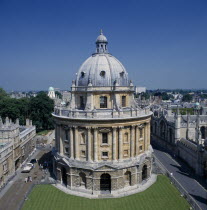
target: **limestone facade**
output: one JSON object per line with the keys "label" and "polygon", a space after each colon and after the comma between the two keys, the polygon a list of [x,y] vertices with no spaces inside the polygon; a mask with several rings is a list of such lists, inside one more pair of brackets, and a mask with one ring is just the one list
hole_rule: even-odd
{"label": "limestone facade", "polygon": [[0,120],[0,172],[0,188],[7,181],[9,177],[13,175],[15,172],[21,165],[29,156],[33,150],[35,146],[33,139],[36,134],[36,130],[35,126],[33,126],[31,121],[27,119],[26,121],[26,125],[24,126],[20,126],[19,123],[18,118],[14,124],[9,118],[6,118],[4,123],[3,124],[1,117]]}
{"label": "limestone facade", "polygon": [[152,113],[149,108],[141,109],[136,103],[134,99],[134,87],[131,81],[128,80],[128,75],[122,64],[116,59],[108,53],[107,42],[102,33],[96,40],[97,48],[96,53],[86,60],[78,71],[76,81],[73,81],[71,89],[71,99],[68,106],[56,106],[53,114],[55,125],[55,136],[56,150],[53,151],[54,157],[54,171],[58,181],[73,190],[81,191],[92,194],[100,194],[103,192],[117,193],[123,191],[137,188],[142,181],[148,179],[151,174],[151,157],[152,149],[150,143],[150,122]]}
{"label": "limestone facade", "polygon": [[151,127],[152,142],[156,144],[161,146],[182,159],[193,169],[194,169],[196,174],[200,176],[203,176],[207,179],[207,125],[207,117],[206,112],[200,112],[205,109],[201,107],[195,107],[195,115],[180,115],[179,110],[173,114],[169,106],[167,109],[159,105],[152,105],[151,108],[153,112]]}

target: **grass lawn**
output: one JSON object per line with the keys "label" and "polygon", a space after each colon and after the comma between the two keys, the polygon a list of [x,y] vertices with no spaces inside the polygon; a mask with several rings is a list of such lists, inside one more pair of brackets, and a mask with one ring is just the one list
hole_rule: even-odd
{"label": "grass lawn", "polygon": [[44,136],[48,134],[51,130],[44,130],[37,133],[39,135],[43,135]]}
{"label": "grass lawn", "polygon": [[170,183],[169,179],[165,176],[159,175],[156,183],[149,188],[143,192],[139,193],[129,196],[121,198],[101,199],[89,199],[70,195],[65,193],[50,185],[39,185],[35,187],[29,196],[29,199],[24,203],[23,210],[72,210],[130,210],[139,209],[148,210],[146,209],[155,210],[180,210],[189,209],[189,205],[185,199],[181,197],[177,189],[172,185]]}

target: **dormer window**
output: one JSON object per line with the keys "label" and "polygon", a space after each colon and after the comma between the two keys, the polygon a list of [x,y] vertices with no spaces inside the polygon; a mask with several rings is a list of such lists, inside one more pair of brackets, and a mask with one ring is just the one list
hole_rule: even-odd
{"label": "dormer window", "polygon": [[124,76],[124,72],[123,70],[120,74],[121,78],[122,77]]}
{"label": "dormer window", "polygon": [[106,72],[105,71],[101,71],[100,74],[101,77],[105,77]]}
{"label": "dormer window", "polygon": [[107,97],[105,96],[101,96],[100,99],[100,108],[107,108]]}
{"label": "dormer window", "polygon": [[85,76],[85,72],[81,72],[81,77],[83,78]]}

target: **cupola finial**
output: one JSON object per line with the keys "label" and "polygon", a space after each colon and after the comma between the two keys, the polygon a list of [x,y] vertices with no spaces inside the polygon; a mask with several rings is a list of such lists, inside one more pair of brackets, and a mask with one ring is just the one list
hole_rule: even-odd
{"label": "cupola finial", "polygon": [[103,35],[103,31],[104,30],[100,29],[100,35]]}

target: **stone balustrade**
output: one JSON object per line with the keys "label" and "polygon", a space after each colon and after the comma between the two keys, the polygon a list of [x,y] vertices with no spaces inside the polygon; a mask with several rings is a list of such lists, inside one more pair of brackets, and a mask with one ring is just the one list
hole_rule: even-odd
{"label": "stone balustrade", "polygon": [[90,119],[94,118],[103,119],[116,118],[120,119],[121,118],[125,118],[142,117],[151,115],[151,112],[149,108],[148,107],[144,109],[132,108],[127,108],[119,111],[110,109],[96,109],[91,111],[81,110],[76,109],[76,110],[67,109],[64,107],[55,107],[53,115],[66,117],[68,118],[85,119],[89,118]]}

